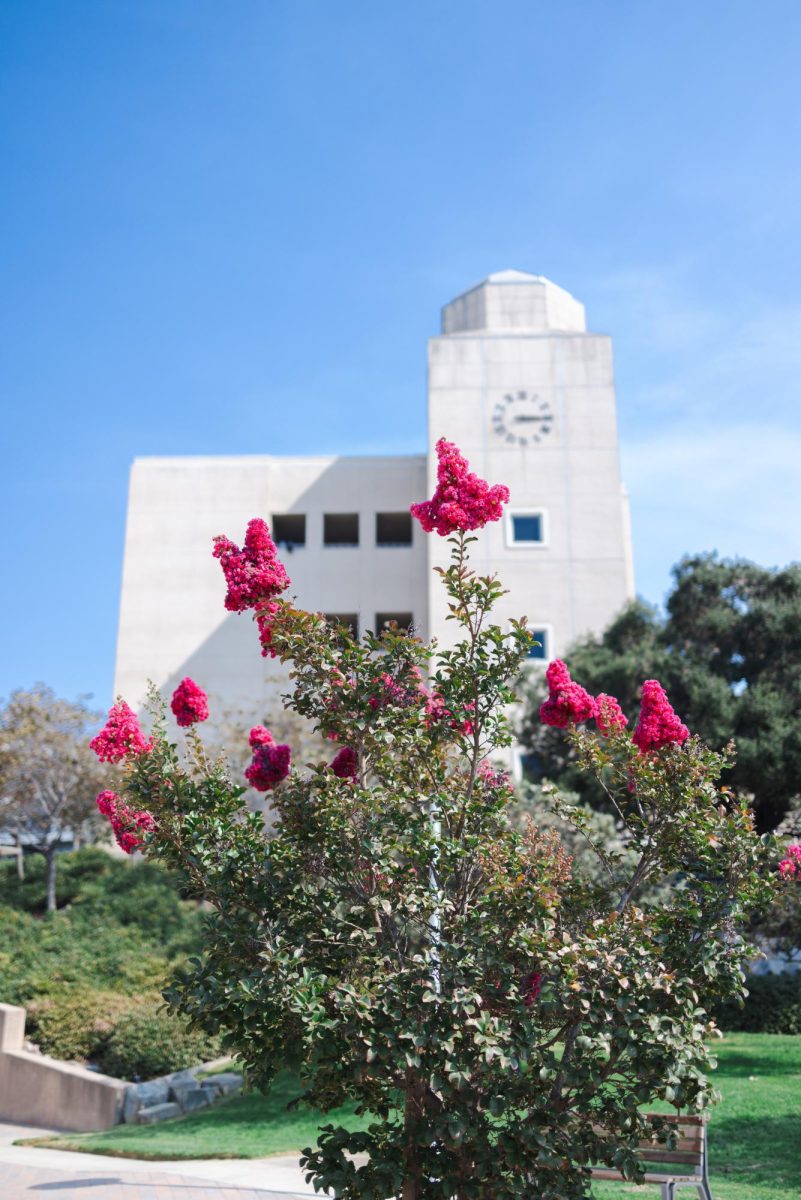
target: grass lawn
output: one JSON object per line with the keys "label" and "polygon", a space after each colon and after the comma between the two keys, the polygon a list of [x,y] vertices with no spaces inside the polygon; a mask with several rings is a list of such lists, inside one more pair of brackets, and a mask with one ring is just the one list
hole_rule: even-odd
{"label": "grass lawn", "polygon": [[[724,1099],[712,1116],[709,1134],[712,1191],[716,1200],[797,1200],[801,1193],[801,1037],[771,1035],[729,1034],[716,1048],[719,1064],[716,1081]],[[356,1129],[367,1122],[346,1108],[322,1118],[299,1109],[286,1112],[286,1105],[299,1091],[291,1075],[281,1075],[268,1096],[241,1096],[207,1110],[156,1126],[120,1126],[105,1132],[35,1140],[51,1147],[144,1157],[257,1157],[296,1151],[316,1140],[318,1124],[334,1120]],[[597,1200],[622,1200],[658,1198],[656,1186],[637,1188],[629,1184],[597,1184],[593,1193]],[[680,1197],[695,1197],[694,1189],[679,1189]]]}

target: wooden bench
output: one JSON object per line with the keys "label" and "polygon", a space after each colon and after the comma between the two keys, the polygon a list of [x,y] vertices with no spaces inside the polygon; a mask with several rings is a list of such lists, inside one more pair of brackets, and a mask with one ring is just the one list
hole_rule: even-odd
{"label": "wooden bench", "polygon": [[[670,1149],[655,1136],[638,1143],[638,1155],[645,1168],[644,1183],[661,1185],[661,1200],[674,1200],[677,1188],[696,1187],[701,1200],[713,1200],[708,1178],[706,1120],[705,1116],[676,1116],[650,1113],[649,1119],[666,1119],[678,1127],[675,1149]],[[592,1167],[592,1179],[608,1181],[621,1181],[625,1177],[614,1168]]]}

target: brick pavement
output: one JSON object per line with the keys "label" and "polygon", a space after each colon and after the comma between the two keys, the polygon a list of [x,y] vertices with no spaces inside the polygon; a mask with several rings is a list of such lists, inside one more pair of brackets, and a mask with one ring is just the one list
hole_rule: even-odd
{"label": "brick pavement", "polygon": [[120,1170],[109,1169],[106,1163],[97,1172],[57,1170],[0,1161],[0,1200],[114,1200],[293,1200],[293,1194],[242,1186],[156,1170],[128,1172],[121,1166]]}

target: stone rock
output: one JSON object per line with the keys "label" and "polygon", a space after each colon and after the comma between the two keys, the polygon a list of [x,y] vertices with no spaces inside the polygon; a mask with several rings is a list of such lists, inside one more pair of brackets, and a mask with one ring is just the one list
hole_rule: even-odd
{"label": "stone rock", "polygon": [[199,1068],[190,1068],[192,1067],[178,1070],[164,1077],[164,1081],[170,1083],[178,1083],[186,1081],[191,1081],[194,1077],[194,1072]]}
{"label": "stone rock", "polygon": [[214,1098],[208,1089],[197,1087],[195,1089],[185,1092],[180,1102],[182,1109],[185,1113],[204,1107],[211,1103]]}
{"label": "stone rock", "polygon": [[157,1079],[148,1082],[140,1083],[134,1085],[141,1100],[143,1107],[153,1107],[167,1102],[169,1098],[169,1085],[166,1080]]}
{"label": "stone rock", "polygon": [[137,1085],[131,1085],[127,1089],[124,1095],[121,1118],[123,1122],[130,1122],[134,1121],[138,1113],[143,1106],[143,1101],[137,1090]]}
{"label": "stone rock", "polygon": [[140,1109],[137,1115],[136,1123],[141,1124],[154,1124],[181,1115],[181,1109],[179,1105],[175,1103],[163,1103]]}
{"label": "stone rock", "polygon": [[243,1079],[241,1075],[234,1073],[221,1073],[211,1076],[202,1082],[202,1086],[213,1083],[222,1094],[229,1094],[242,1088],[243,1084]]}
{"label": "stone rock", "polygon": [[183,1107],[183,1100],[185,1096],[194,1091],[200,1090],[198,1085],[193,1079],[175,1081],[171,1082],[169,1088],[169,1099],[177,1103]]}

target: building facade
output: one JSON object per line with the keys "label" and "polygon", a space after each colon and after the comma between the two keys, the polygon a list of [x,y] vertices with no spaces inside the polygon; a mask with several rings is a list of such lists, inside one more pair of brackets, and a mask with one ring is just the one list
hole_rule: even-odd
{"label": "building facade", "polygon": [[166,696],[187,673],[230,711],[263,715],[275,701],[276,666],[260,656],[255,628],[249,617],[225,612],[223,576],[210,552],[213,536],[223,533],[240,543],[249,518],[262,515],[270,524],[292,580],[291,593],[302,606],[346,620],[360,630],[375,629],[393,617],[446,644],[451,636],[442,589],[432,568],[447,562],[447,541],[425,533],[409,516],[409,505],[432,494],[436,481],[435,442],[442,436],[457,444],[479,476],[510,487],[511,499],[503,521],[485,528],[473,550],[473,562],[482,573],[498,572],[508,590],[497,610],[500,621],[524,615],[541,646],[532,655],[545,660],[561,655],[582,634],[601,631],[634,593],[627,499],[620,478],[611,338],[587,331],[583,305],[546,278],[514,271],[497,272],[443,308],[441,333],[429,341],[427,455],[372,457],[235,456],[136,459],[131,473],[114,693],[140,707],[151,679]]}

